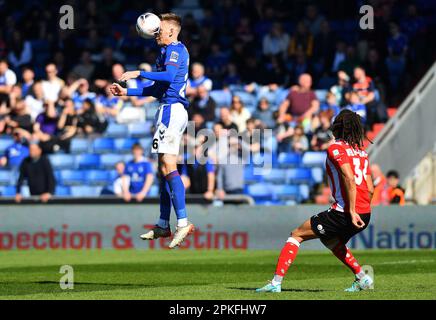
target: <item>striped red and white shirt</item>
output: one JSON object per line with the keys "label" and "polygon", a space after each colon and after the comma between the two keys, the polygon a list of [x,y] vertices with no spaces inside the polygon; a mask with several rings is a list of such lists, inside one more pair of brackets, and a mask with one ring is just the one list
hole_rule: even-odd
{"label": "striped red and white shirt", "polygon": [[357,213],[362,214],[371,213],[369,192],[366,181],[366,176],[370,174],[370,169],[368,155],[365,151],[351,147],[348,143],[338,140],[327,149],[326,168],[330,188],[335,201],[331,208],[343,212],[349,212],[349,201],[348,203],[345,187],[341,178],[340,167],[345,164],[349,164],[351,167],[355,175],[356,193],[355,209]]}

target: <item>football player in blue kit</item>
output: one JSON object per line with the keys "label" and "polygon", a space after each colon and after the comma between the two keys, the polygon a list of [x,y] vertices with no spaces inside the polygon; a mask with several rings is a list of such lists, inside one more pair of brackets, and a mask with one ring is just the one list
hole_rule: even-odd
{"label": "football player in blue kit", "polygon": [[194,225],[188,221],[185,204],[185,189],[181,178],[177,170],[177,160],[181,140],[188,123],[188,115],[187,110],[189,103],[185,96],[189,70],[189,54],[185,46],[177,40],[181,29],[181,18],[174,14],[169,13],[160,15],[161,22],[160,29],[156,34],[157,44],[162,48],[156,63],[157,72],[134,71],[126,72],[118,81],[126,81],[140,77],[154,81],[154,85],[145,88],[131,89],[125,89],[118,83],[114,83],[111,87],[112,93],[116,96],[152,96],[160,100],[160,106],[155,118],[155,126],[156,130],[152,144],[152,152],[158,154],[159,168],[162,178],[160,184],[161,188],[160,201],[160,218],[155,227],[140,237],[144,240],[149,240],[171,237],[170,218],[172,203],[177,217],[177,228],[169,247],[173,249],[180,245],[188,235],[194,231]]}

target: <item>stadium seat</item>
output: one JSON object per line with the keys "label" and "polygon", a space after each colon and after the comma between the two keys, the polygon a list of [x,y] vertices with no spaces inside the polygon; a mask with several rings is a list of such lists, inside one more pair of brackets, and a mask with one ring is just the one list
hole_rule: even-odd
{"label": "stadium seat", "polygon": [[310,183],[313,181],[312,178],[312,172],[310,169],[304,168],[296,168],[292,169],[288,169],[286,172],[286,181],[289,183],[297,183],[295,184],[302,183]]}
{"label": "stadium seat", "polygon": [[155,185],[152,185],[150,189],[148,194],[146,195],[149,197],[158,197],[160,193],[159,186]]}
{"label": "stadium seat", "polygon": [[326,100],[326,96],[328,92],[328,90],[316,90],[315,93],[316,96],[320,102],[324,102]]}
{"label": "stadium seat", "polygon": [[255,201],[259,201],[263,200],[264,201],[268,200],[272,200],[272,193],[271,191],[272,185],[268,184],[260,183],[256,183],[258,184],[248,185],[246,188],[246,193],[255,199]]}
{"label": "stadium seat", "polygon": [[130,136],[134,138],[141,138],[151,136],[151,134],[153,123],[151,122],[144,122],[140,123],[136,123],[130,124],[128,126],[129,137]]}
{"label": "stadium seat", "polygon": [[215,101],[218,108],[218,109],[224,107],[229,107],[231,103],[232,95],[230,92],[231,91],[221,90],[214,90],[210,92],[210,97]]}
{"label": "stadium seat", "polygon": [[75,163],[77,168],[82,169],[95,169],[99,167],[100,161],[100,156],[96,154],[84,154],[82,155],[77,155],[75,159]]}
{"label": "stadium seat", "polygon": [[301,155],[297,153],[280,153],[278,157],[278,163],[280,167],[296,167],[300,165],[301,163]]}
{"label": "stadium seat", "polygon": [[263,176],[260,174],[255,174],[253,170],[255,169],[251,166],[246,166],[244,169],[244,180],[246,184],[253,184],[261,182],[263,180]]}
{"label": "stadium seat", "polygon": [[57,182],[67,186],[74,185],[78,185],[84,183],[85,179],[85,174],[83,171],[77,170],[63,170],[61,171],[60,172],[60,181],[57,181]]}
{"label": "stadium seat", "polygon": [[100,158],[100,165],[102,168],[109,169],[113,169],[116,163],[120,162],[124,162],[125,158],[124,155],[118,154],[102,154]]}
{"label": "stadium seat", "polygon": [[73,169],[74,167],[74,156],[67,154],[54,154],[49,156],[50,162],[54,170],[69,169]]}
{"label": "stadium seat", "polygon": [[10,185],[12,181],[12,172],[8,171],[6,171],[0,170],[0,185]]}
{"label": "stadium seat", "polygon": [[7,186],[1,186],[0,189],[0,195],[4,197],[14,197],[16,194],[16,187],[11,185]]}
{"label": "stadium seat", "polygon": [[118,152],[126,153],[130,153],[133,145],[139,141],[136,139],[131,138],[127,138],[125,139],[116,139],[115,142],[115,147]]}
{"label": "stadium seat", "polygon": [[70,152],[74,154],[80,154],[89,152],[89,143],[87,139],[75,138],[71,140],[71,143]]}
{"label": "stadium seat", "polygon": [[286,170],[282,169],[265,169],[264,172],[265,172],[263,176],[264,181],[274,183],[285,183],[286,181]]}
{"label": "stadium seat", "polygon": [[271,188],[273,194],[273,198],[282,200],[285,199],[292,199],[297,200],[299,199],[300,191],[299,186],[295,185],[273,185]]}
{"label": "stadium seat", "polygon": [[55,191],[55,196],[62,197],[66,197],[71,195],[70,187],[68,186],[57,185]]}
{"label": "stadium seat", "polygon": [[99,154],[109,152],[114,152],[115,150],[115,144],[113,139],[111,138],[98,138],[94,140],[93,145],[93,152],[94,152]]}
{"label": "stadium seat", "polygon": [[255,97],[251,94],[247,92],[243,91],[236,91],[232,93],[234,94],[232,95],[240,97],[241,100],[244,105],[247,109],[252,109],[256,107],[257,101]]}
{"label": "stadium seat", "polygon": [[287,97],[289,93],[289,89],[285,88],[284,88],[277,90],[276,101],[275,105],[280,106]]}
{"label": "stadium seat", "polygon": [[13,144],[13,140],[12,139],[4,138],[0,138],[0,155],[3,155],[5,151],[9,146]]}
{"label": "stadium seat", "polygon": [[104,170],[90,170],[85,172],[85,182],[90,185],[106,185],[110,182],[111,178],[109,172]]}
{"label": "stadium seat", "polygon": [[72,186],[71,189],[71,195],[74,197],[85,197],[83,198],[92,197],[96,197],[100,196],[102,189],[102,187],[79,185],[81,186]]}
{"label": "stadium seat", "polygon": [[312,167],[312,178],[315,183],[319,183],[323,182],[324,178],[324,170],[322,168],[318,167],[314,167],[313,169]]}
{"label": "stadium seat", "polygon": [[310,195],[310,189],[309,185],[303,184],[299,186],[299,201],[305,201],[309,199]]}
{"label": "stadium seat", "polygon": [[324,152],[306,152],[303,157],[302,162],[303,165],[309,167],[324,167],[326,158],[326,153]]}
{"label": "stadium seat", "polygon": [[107,128],[105,134],[106,137],[115,138],[120,138],[127,137],[128,135],[128,130],[127,126],[122,124],[110,123]]}

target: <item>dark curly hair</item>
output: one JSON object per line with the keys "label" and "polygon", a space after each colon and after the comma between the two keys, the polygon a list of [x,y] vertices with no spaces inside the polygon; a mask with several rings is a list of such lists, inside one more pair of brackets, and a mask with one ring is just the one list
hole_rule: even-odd
{"label": "dark curly hair", "polygon": [[[362,123],[361,118],[358,114],[350,110],[346,109],[341,111],[334,121],[332,127],[332,132],[336,139],[341,139],[348,143],[350,146],[355,147],[362,148],[364,144],[364,140],[367,139],[365,132],[364,127]],[[368,139],[368,141],[373,142]]]}

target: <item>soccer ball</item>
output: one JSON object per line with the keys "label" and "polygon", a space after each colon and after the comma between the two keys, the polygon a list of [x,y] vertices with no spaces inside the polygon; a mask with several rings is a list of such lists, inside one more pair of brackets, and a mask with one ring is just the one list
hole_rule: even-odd
{"label": "soccer ball", "polygon": [[136,29],[139,35],[140,36],[146,39],[151,39],[156,37],[160,30],[160,25],[161,21],[159,17],[156,15],[152,13],[144,13],[138,17],[136,25]]}

